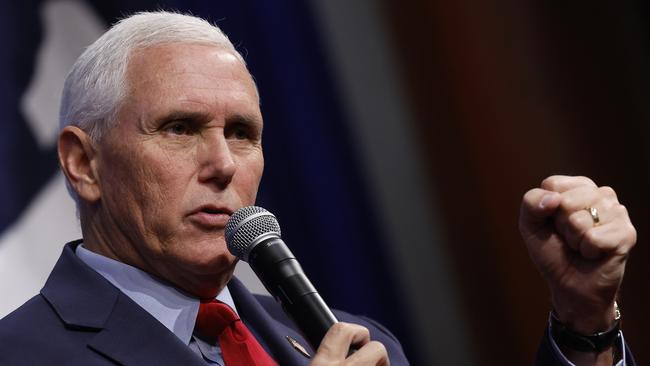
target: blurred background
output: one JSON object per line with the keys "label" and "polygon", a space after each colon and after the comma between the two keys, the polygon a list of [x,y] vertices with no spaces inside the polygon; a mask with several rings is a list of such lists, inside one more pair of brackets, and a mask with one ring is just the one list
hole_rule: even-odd
{"label": "blurred background", "polygon": [[[278,0],[200,1],[98,0],[2,1],[0,5],[0,39],[5,54],[0,59],[0,105],[4,114],[0,142],[0,317],[17,307],[40,289],[66,241],[80,237],[72,201],[67,197],[55,154],[58,107],[64,77],[77,56],[114,21],[135,11],[161,9],[187,11],[219,24],[244,56],[258,84],[266,126],[264,136],[266,168],[258,203],[276,214],[282,226],[282,234],[327,302],[333,307],[376,318],[399,336],[413,365],[530,365],[546,324],[550,303],[546,285],[532,265],[516,228],[521,195],[551,174],[585,175],[616,189],[639,231],[639,244],[632,253],[620,297],[625,335],[641,365],[650,361],[650,320],[646,315],[649,249],[645,239],[650,227],[650,133],[649,120],[650,10],[645,2],[567,2],[534,0],[454,1],[432,0]],[[237,271],[257,291],[262,291],[245,267]]]}

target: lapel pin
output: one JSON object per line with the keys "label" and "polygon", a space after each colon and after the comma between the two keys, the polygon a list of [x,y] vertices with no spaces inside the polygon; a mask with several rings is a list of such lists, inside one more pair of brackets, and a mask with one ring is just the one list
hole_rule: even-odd
{"label": "lapel pin", "polygon": [[296,340],[290,336],[286,336],[287,341],[300,353],[304,356],[308,358],[311,358],[311,356],[307,351],[305,347],[303,346]]}

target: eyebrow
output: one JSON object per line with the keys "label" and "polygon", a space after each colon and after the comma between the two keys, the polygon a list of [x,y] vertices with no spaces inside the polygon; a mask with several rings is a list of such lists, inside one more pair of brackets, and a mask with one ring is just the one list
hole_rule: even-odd
{"label": "eyebrow", "polygon": [[171,110],[173,111],[164,114],[155,120],[158,122],[164,122],[178,120],[189,120],[208,121],[212,118],[210,113],[202,111],[175,110]]}
{"label": "eyebrow", "polygon": [[261,119],[258,116],[249,114],[237,114],[226,118],[226,124],[236,123],[240,123],[254,127],[259,127],[261,128],[263,124]]}
{"label": "eyebrow", "polygon": [[[155,119],[158,125],[166,122],[178,120],[190,120],[202,122],[208,122],[213,118],[212,114],[206,111],[176,109],[162,115],[158,118]],[[245,113],[243,114],[237,114],[229,116],[225,119],[226,124],[231,124],[240,123],[249,126],[259,128],[261,131],[263,124],[262,120],[259,116],[252,114]]]}

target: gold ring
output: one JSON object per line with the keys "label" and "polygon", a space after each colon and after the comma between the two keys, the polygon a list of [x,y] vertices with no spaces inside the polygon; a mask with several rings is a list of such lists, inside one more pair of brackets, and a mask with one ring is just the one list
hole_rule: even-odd
{"label": "gold ring", "polygon": [[585,210],[587,210],[591,216],[594,226],[598,226],[600,222],[598,211],[598,209],[594,207],[586,207]]}

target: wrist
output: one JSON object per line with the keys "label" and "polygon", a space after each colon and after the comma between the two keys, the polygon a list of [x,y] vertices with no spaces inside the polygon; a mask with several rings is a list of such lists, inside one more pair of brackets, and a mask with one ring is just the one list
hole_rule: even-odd
{"label": "wrist", "polygon": [[552,314],[558,321],[572,331],[581,334],[591,334],[603,332],[610,330],[616,320],[620,318],[620,312],[616,300],[607,306],[596,306],[589,308],[585,306],[558,306],[554,304]]}
{"label": "wrist", "polygon": [[[611,350],[619,339],[620,335],[620,312],[616,303],[614,303],[611,315],[612,320],[604,330],[599,324],[590,322],[584,322],[578,324],[589,324],[584,328],[577,329],[572,326],[577,323],[570,324],[564,323],[557,315],[555,311],[552,311],[550,317],[550,328],[552,337],[561,348],[579,352],[596,354]],[[585,333],[584,329],[588,329]]]}

